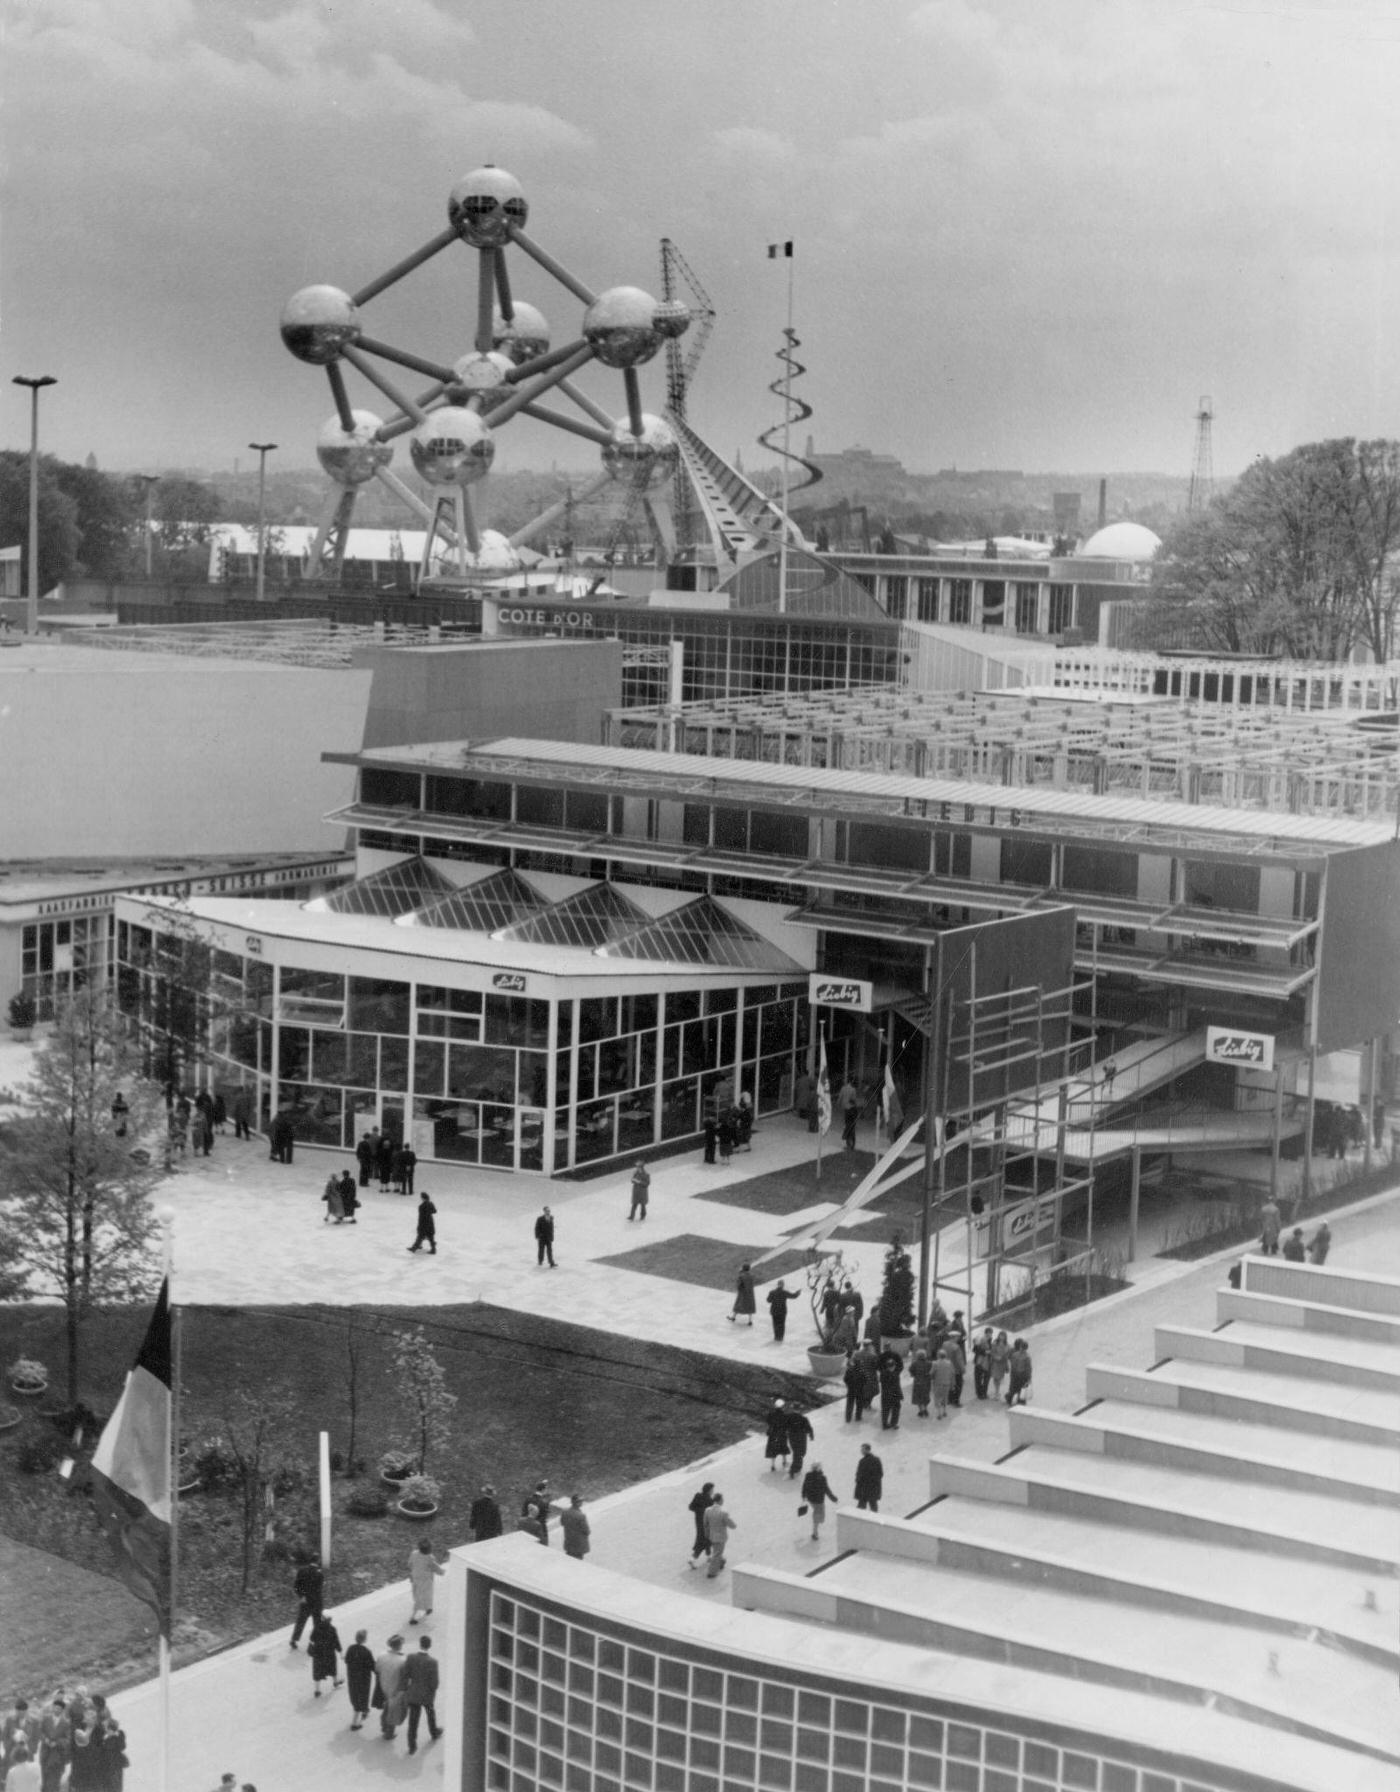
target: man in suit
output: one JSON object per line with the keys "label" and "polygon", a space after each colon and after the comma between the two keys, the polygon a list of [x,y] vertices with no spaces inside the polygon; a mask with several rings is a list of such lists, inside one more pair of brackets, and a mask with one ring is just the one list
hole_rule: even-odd
{"label": "man in suit", "polygon": [[442,1733],[435,1716],[435,1704],[439,1683],[439,1664],[431,1654],[431,1637],[424,1636],[420,1640],[419,1651],[405,1659],[402,1680],[402,1690],[406,1699],[408,1724],[407,1752],[411,1755],[417,1752],[417,1740],[420,1721],[425,1716],[430,1740],[437,1740]]}

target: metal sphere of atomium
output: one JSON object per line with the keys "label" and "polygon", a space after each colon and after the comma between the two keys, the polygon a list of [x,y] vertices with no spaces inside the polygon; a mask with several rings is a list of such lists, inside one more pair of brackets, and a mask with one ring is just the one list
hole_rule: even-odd
{"label": "metal sphere of atomium", "polygon": [[454,405],[464,404],[473,399],[480,400],[483,409],[488,410],[510,395],[513,389],[507,378],[514,370],[514,364],[507,355],[493,351],[485,354],[474,351],[459,358],[453,365],[453,378],[446,388],[448,399]]}
{"label": "metal sphere of atomium", "polygon": [[467,173],[452,189],[448,203],[448,216],[452,227],[466,244],[478,248],[498,248],[508,244],[512,225],[523,229],[528,217],[528,206],[520,182],[507,172],[490,164]]}
{"label": "metal sphere of atomium", "polygon": [[692,321],[689,309],[682,301],[675,299],[666,299],[657,304],[653,316],[653,324],[658,334],[667,339],[677,338],[684,334]]}
{"label": "metal sphere of atomium", "polygon": [[675,474],[679,456],[679,447],[673,431],[666,422],[652,414],[642,413],[642,434],[634,435],[627,420],[621,421],[614,427],[612,441],[602,449],[603,464],[610,475],[633,490],[641,491],[663,484]]}
{"label": "metal sphere of atomium", "polygon": [[619,286],[605,291],[585,310],[582,335],[594,349],[597,359],[606,366],[622,369],[636,366],[652,358],[660,348],[663,338],[655,323],[657,300],[637,287]]}
{"label": "metal sphere of atomium", "polygon": [[495,441],[478,412],[450,404],[430,414],[412,433],[409,444],[411,457],[416,470],[427,483],[436,487],[468,486],[477,482],[489,472],[495,454]]}
{"label": "metal sphere of atomium", "polygon": [[499,309],[494,313],[492,331],[492,348],[506,353],[517,366],[548,351],[551,339],[548,323],[542,313],[532,305],[515,300],[512,318],[507,320]]}
{"label": "metal sphere of atomium", "polygon": [[333,286],[319,284],[302,288],[288,300],[281,313],[280,332],[285,346],[298,359],[313,365],[328,365],[338,360],[346,347],[356,343],[362,334],[355,305],[348,294]]}
{"label": "metal sphere of atomium", "polygon": [[336,484],[346,488],[356,488],[369,482],[379,470],[389,465],[393,457],[392,444],[377,439],[382,420],[369,410],[357,409],[352,412],[355,427],[347,432],[337,415],[331,416],[318,433],[316,452],[321,467]]}

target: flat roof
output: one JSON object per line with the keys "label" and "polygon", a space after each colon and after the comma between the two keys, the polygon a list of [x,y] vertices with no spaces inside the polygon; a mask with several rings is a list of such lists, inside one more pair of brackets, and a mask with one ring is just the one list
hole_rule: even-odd
{"label": "flat roof", "polygon": [[165,884],[265,871],[278,872],[306,866],[348,864],[353,856],[345,852],[309,849],[305,852],[126,859],[84,859],[76,858],[0,861],[0,906],[60,898],[122,891],[151,884]]}

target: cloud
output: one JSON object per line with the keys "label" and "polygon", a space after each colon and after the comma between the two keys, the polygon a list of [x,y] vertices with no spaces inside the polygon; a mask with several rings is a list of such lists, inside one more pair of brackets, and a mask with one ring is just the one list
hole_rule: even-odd
{"label": "cloud", "polygon": [[790,140],[771,130],[753,126],[742,125],[724,128],[713,132],[712,141],[718,154],[727,159],[768,168],[787,168],[793,166],[798,158],[796,147]]}

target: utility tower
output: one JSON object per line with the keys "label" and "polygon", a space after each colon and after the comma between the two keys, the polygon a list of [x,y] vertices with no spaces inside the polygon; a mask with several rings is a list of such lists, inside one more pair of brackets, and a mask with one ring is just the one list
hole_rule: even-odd
{"label": "utility tower", "polygon": [[1207,508],[1213,495],[1212,430],[1213,415],[1212,402],[1208,395],[1202,395],[1196,415],[1196,429],[1194,455],[1187,504],[1187,514],[1194,514]]}

